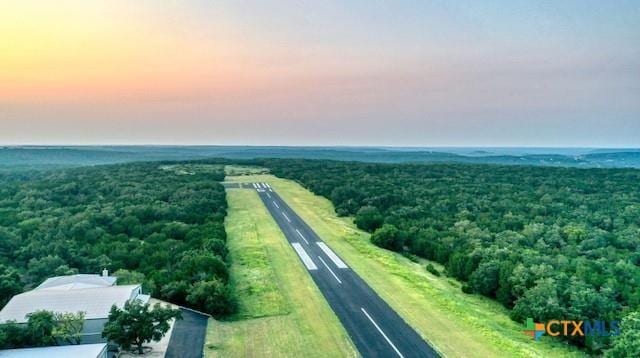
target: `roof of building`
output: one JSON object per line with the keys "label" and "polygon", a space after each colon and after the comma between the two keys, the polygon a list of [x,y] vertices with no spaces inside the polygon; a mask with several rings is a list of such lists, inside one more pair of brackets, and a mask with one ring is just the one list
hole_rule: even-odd
{"label": "roof of building", "polygon": [[16,349],[4,350],[0,350],[0,358],[40,358],[57,358],[80,357],[85,357],[90,358],[101,357],[107,346],[105,342],[100,344],[88,344],[78,345],[58,346],[31,348]]}
{"label": "roof of building", "polygon": [[79,274],[75,275],[51,277],[46,280],[35,289],[47,289],[68,290],[88,288],[103,287],[113,286],[116,282],[117,278],[112,276],[104,276],[93,274]]}
{"label": "roof of building", "polygon": [[38,310],[44,310],[63,313],[85,311],[85,319],[94,319],[107,318],[112,305],[122,307],[129,300],[137,297],[139,285],[125,285],[123,286],[115,286],[84,288],[79,288],[71,290],[43,289],[37,289],[14,296],[0,312],[0,323],[13,320],[19,323],[27,322],[27,315]]}

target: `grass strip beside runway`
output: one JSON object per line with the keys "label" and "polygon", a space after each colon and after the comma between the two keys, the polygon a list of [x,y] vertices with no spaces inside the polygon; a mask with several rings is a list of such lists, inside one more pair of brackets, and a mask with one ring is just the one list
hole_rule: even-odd
{"label": "grass strip beside runway", "polygon": [[205,352],[206,357],[345,357],[356,356],[355,351],[345,331],[317,288],[257,195],[255,191],[244,189],[228,189],[227,194],[229,209],[225,224],[228,235],[228,245],[232,259],[231,274],[234,289],[239,299],[239,312],[231,321],[223,322],[211,320],[209,324]]}

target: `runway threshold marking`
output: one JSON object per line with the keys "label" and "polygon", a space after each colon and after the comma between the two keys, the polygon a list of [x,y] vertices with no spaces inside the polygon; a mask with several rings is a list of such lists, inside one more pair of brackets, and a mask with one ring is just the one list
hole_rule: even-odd
{"label": "runway threshold marking", "polygon": [[317,267],[300,243],[292,243],[293,248],[301,259],[303,263],[307,268],[309,270],[317,270]]}
{"label": "runway threshold marking", "polygon": [[258,187],[256,183],[252,183],[254,188],[256,188],[257,190]]}
{"label": "runway threshold marking", "polygon": [[276,202],[274,200],[273,203],[276,207],[276,208],[280,208]]}
{"label": "runway threshold marking", "polygon": [[340,284],[342,284],[342,282],[338,277],[331,269],[326,263],[319,255],[318,258],[322,263],[329,271],[337,281]]}
{"label": "runway threshold marking", "polygon": [[283,212],[282,213],[282,214],[289,223],[291,223],[291,221],[287,215]]}
{"label": "runway threshold marking", "polygon": [[305,237],[303,235],[297,228],[296,230],[297,234],[304,240],[307,245],[309,245],[309,243]]}
{"label": "runway threshold marking", "polygon": [[404,358],[404,357],[401,353],[387,336],[384,332],[372,318],[367,312],[364,308],[361,307],[361,310],[364,314],[371,322],[379,332],[389,344],[398,355],[399,357]]}
{"label": "runway threshold marking", "polygon": [[316,242],[316,243],[320,248],[334,263],[337,267],[342,269],[349,268],[324,242]]}

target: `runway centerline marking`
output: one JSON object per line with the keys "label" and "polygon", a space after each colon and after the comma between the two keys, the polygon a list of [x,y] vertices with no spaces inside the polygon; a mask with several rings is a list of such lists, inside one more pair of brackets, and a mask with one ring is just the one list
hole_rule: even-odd
{"label": "runway centerline marking", "polygon": [[404,358],[404,357],[401,353],[391,341],[383,331],[378,325],[371,317],[364,308],[361,307],[361,310],[364,314],[381,334],[385,339],[398,355],[399,357]]}
{"label": "runway centerline marking", "polygon": [[342,269],[349,268],[324,242],[316,242],[316,243],[321,249],[334,263],[337,267]]}
{"label": "runway centerline marking", "polygon": [[296,230],[297,234],[304,240],[307,245],[309,245],[309,243],[305,237],[303,235],[297,228]]}
{"label": "runway centerline marking", "polygon": [[309,270],[317,270],[317,267],[300,243],[293,243],[291,244],[298,255],[301,259],[303,263],[307,268]]}
{"label": "runway centerline marking", "polygon": [[276,208],[280,208],[276,202],[274,200],[273,203],[276,207]]}
{"label": "runway centerline marking", "polygon": [[319,255],[318,258],[322,263],[329,271],[337,281],[340,284],[342,284],[342,282],[338,277],[331,269],[326,263]]}
{"label": "runway centerline marking", "polygon": [[269,198],[271,198],[271,196],[268,192],[266,193]]}
{"label": "runway centerline marking", "polygon": [[287,215],[283,212],[282,213],[282,214],[289,223],[291,223],[291,221]]}

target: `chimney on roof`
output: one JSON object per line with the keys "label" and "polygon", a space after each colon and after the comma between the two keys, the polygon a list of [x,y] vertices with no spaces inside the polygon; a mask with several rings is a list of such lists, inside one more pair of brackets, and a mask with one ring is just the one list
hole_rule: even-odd
{"label": "chimney on roof", "polygon": [[109,273],[107,269],[105,269],[107,268],[103,269],[102,273],[102,277],[108,277],[109,275]]}

